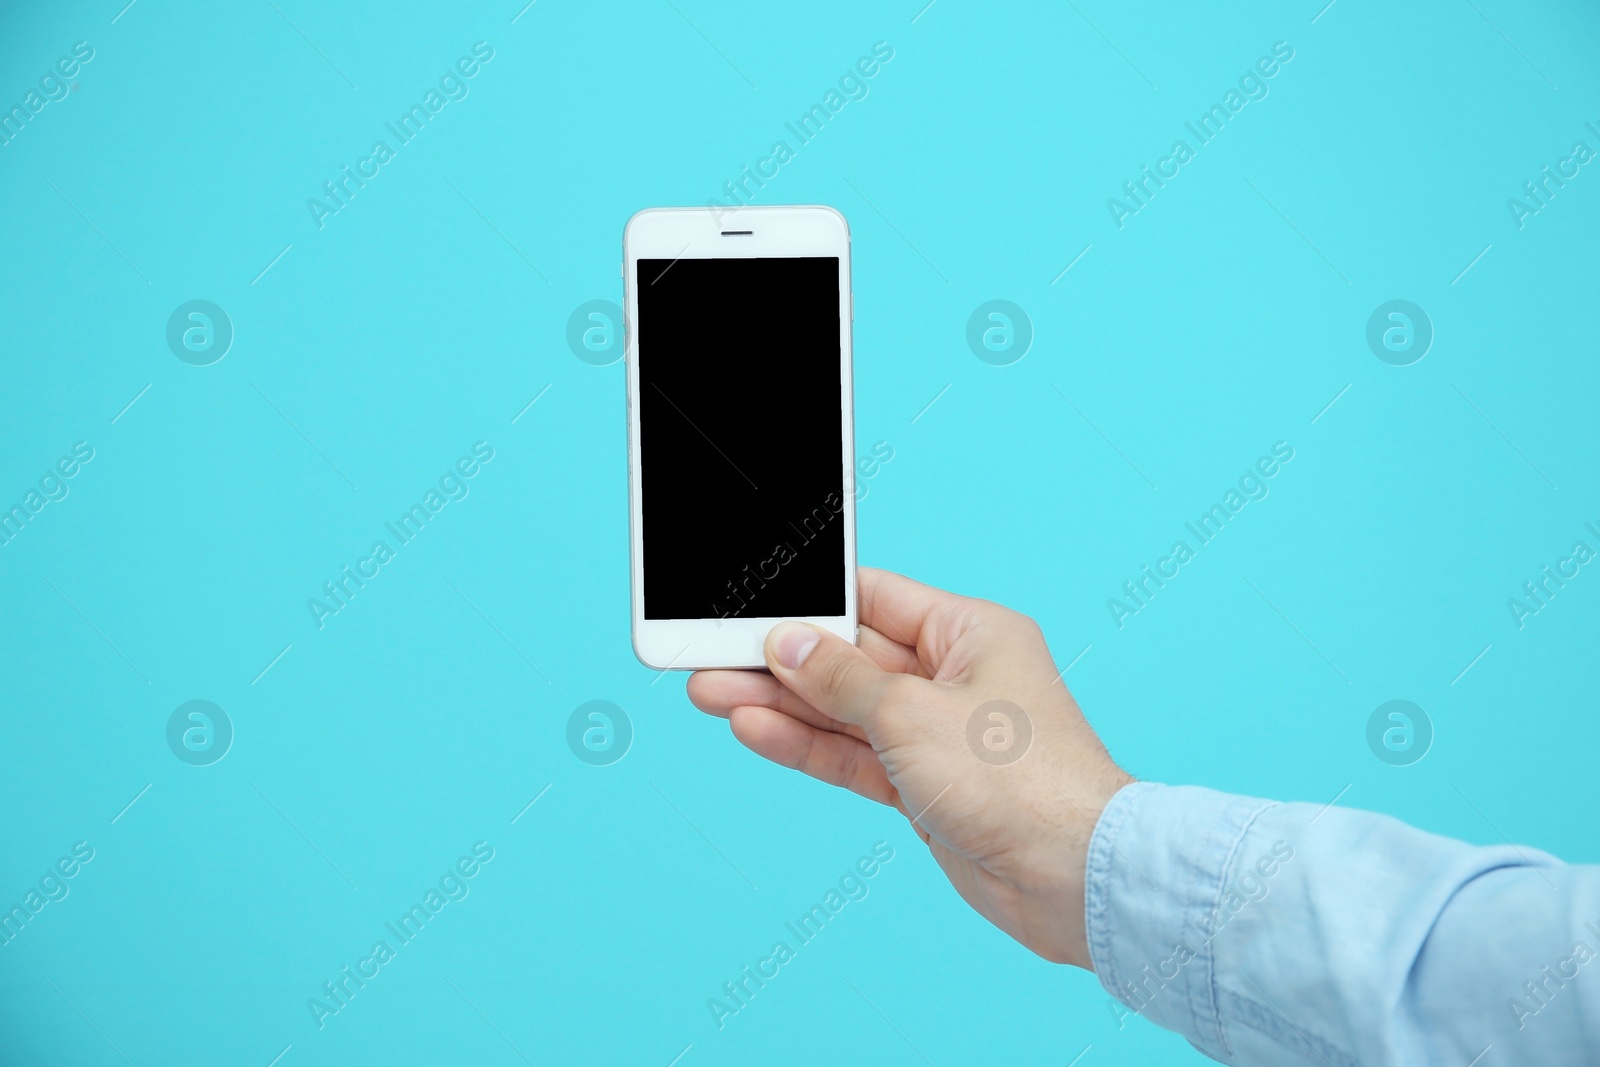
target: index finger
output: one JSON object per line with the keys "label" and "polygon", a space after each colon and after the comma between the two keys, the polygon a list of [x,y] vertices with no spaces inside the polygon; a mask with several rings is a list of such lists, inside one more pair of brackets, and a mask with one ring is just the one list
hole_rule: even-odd
{"label": "index finger", "polygon": [[916,649],[926,643],[920,639],[924,625],[940,613],[959,607],[965,597],[928,586],[896,573],[879,569],[862,567],[858,569],[858,612],[862,623],[905,645]]}

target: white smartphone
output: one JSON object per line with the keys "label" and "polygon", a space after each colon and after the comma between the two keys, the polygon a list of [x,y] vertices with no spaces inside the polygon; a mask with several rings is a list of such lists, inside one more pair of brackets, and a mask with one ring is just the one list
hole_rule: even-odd
{"label": "white smartphone", "polygon": [[640,661],[657,670],[764,666],[764,638],[780,620],[805,620],[855,642],[857,630],[852,388],[852,309],[849,229],[841,213],[823,206],[752,206],[722,213],[706,207],[643,210],[629,219],[624,233],[625,333],[628,409],[633,646]]}

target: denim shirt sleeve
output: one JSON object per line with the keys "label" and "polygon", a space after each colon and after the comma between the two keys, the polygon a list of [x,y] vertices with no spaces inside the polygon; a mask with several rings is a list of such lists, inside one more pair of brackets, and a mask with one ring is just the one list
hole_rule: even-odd
{"label": "denim shirt sleeve", "polygon": [[1416,830],[1386,816],[1313,804],[1282,804],[1195,788],[1136,782],[1114,796],[1095,828],[1087,858],[1086,923],[1092,961],[1121,1027],[1140,1016],[1181,1034],[1212,1059],[1239,1065],[1311,1064],[1332,1067],[1425,1063],[1498,1065],[1600,1063],[1600,867],[1566,865],[1539,851],[1517,846],[1477,847]]}

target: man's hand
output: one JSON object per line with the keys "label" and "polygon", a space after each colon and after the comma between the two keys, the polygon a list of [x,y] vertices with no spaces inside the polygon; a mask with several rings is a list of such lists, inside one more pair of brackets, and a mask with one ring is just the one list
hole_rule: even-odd
{"label": "man's hand", "polygon": [[802,623],[782,623],[769,634],[765,651],[770,673],[702,670],[689,679],[688,696],[701,711],[727,718],[738,741],[772,761],[897,808],[906,815],[962,898],[992,922],[1045,959],[1091,968],[1085,935],[1084,872],[1088,842],[1098,816],[1116,791],[1133,780],[1113,763],[1064,685],[1036,623],[996,604],[939,591],[891,573],[863,568],[859,573],[860,646]]}

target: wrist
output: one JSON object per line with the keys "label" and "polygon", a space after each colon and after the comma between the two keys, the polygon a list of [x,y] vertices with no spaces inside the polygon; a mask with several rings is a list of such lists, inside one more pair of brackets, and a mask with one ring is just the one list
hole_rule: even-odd
{"label": "wrist", "polygon": [[1088,863],[1090,844],[1103,812],[1119,791],[1137,780],[1114,767],[1099,781],[1077,783],[1079,787],[1068,792],[1056,788],[1052,810],[1058,812],[1057,821],[1063,832],[1028,856],[1023,893],[1032,900],[1028,910],[1037,916],[1036,935],[1027,945],[1042,958],[1094,971],[1087,938],[1086,903],[1089,876]]}

